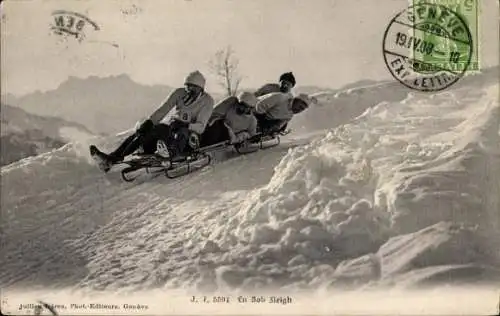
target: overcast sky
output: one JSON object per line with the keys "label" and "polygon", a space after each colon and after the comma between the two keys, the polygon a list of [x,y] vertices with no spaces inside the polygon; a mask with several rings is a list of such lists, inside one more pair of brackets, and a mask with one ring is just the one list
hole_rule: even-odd
{"label": "overcast sky", "polygon": [[[182,85],[185,75],[193,69],[198,69],[207,75],[209,91],[217,89],[214,77],[210,76],[207,62],[218,48],[231,44],[240,60],[240,71],[246,77],[242,85],[247,88],[275,81],[282,72],[293,70],[300,85],[317,85],[327,87],[335,87],[361,79],[391,79],[384,64],[381,50],[383,33],[391,18],[409,3],[404,0],[178,0],[133,1],[129,0],[49,1],[6,1],[2,4],[2,93],[25,94],[33,91],[54,89],[69,76],[86,77],[91,75],[106,76],[125,73],[138,83],[153,84]],[[85,25],[86,38],[80,43],[73,39],[66,40],[50,31],[53,10],[68,10],[83,14],[98,24],[101,30],[95,31]],[[495,0],[482,0],[482,64],[488,66],[498,64],[498,6]]]}

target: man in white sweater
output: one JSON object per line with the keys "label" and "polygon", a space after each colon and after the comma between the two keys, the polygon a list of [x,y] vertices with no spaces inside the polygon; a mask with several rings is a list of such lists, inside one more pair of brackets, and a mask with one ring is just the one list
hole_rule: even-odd
{"label": "man in white sweater", "polygon": [[[100,167],[106,172],[110,169],[111,165],[119,162],[123,160],[125,156],[130,155],[142,146],[144,153],[149,154],[155,153],[158,143],[166,144],[167,153],[163,152],[171,157],[176,158],[180,157],[192,147],[196,146],[199,141],[199,135],[202,134],[213,110],[214,99],[204,90],[206,80],[202,74],[198,71],[194,71],[187,76],[185,82],[185,87],[174,90],[157,110],[144,122],[140,126],[133,135],[129,136],[116,150],[109,154],[102,153],[95,145],[90,146],[90,151],[93,158],[98,162]],[[162,124],[162,120],[173,110],[176,110],[170,117],[168,122]]]}
{"label": "man in white sweater", "polygon": [[229,141],[232,144],[239,144],[256,135],[257,121],[253,113],[257,100],[253,93],[247,92],[242,92],[237,96],[229,96],[218,103],[214,108],[213,112],[206,129],[201,138],[201,147],[212,145],[221,142]]}
{"label": "man in white sweater", "polygon": [[310,99],[306,94],[300,94],[295,97],[290,93],[277,92],[273,92],[260,97],[255,110],[255,117],[257,118],[259,131],[263,134],[267,134],[278,133],[284,131],[289,121],[292,119],[293,115],[300,113],[309,107]]}

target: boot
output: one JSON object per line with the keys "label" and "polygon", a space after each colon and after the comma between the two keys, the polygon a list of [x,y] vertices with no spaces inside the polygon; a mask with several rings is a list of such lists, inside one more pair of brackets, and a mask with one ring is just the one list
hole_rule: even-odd
{"label": "boot", "polygon": [[104,172],[108,172],[111,168],[113,164],[111,157],[108,155],[100,151],[95,145],[91,145],[89,149],[90,149],[90,154],[93,159],[97,162],[99,169],[100,169]]}

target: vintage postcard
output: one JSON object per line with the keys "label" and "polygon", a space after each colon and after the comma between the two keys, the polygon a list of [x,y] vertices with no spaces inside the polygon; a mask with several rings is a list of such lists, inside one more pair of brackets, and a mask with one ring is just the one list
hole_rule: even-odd
{"label": "vintage postcard", "polygon": [[499,315],[500,311],[500,207],[499,2],[487,0],[136,0],[113,1],[9,0],[1,2],[1,123],[0,312],[5,315]]}

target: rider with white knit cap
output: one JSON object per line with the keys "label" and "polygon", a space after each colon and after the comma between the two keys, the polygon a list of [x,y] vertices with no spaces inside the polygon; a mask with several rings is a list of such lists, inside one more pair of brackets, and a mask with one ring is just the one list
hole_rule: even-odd
{"label": "rider with white knit cap", "polygon": [[[204,130],[213,110],[214,99],[204,90],[206,80],[202,73],[196,70],[192,72],[186,77],[183,88],[178,88],[173,91],[162,104],[146,121],[141,124],[134,134],[130,136],[112,153],[106,154],[97,149],[94,145],[90,146],[91,155],[98,161],[101,168],[106,172],[110,169],[111,165],[122,161],[124,157],[131,154],[141,146],[145,154],[152,154],[158,149],[157,144],[162,143],[161,149],[167,149],[161,153],[172,157],[180,157],[189,149],[189,145],[197,144],[199,136]],[[175,111],[169,118],[168,122],[162,124],[162,120],[173,110]]]}
{"label": "rider with white knit cap", "polygon": [[255,113],[258,123],[258,129],[260,133],[267,134],[279,133],[284,131],[288,123],[290,122],[294,115],[300,113],[308,108],[312,101],[312,99],[306,94],[300,94],[294,97],[291,93],[273,92],[260,97],[256,105]]}
{"label": "rider with white knit cap", "polygon": [[247,92],[242,92],[237,96],[231,96],[224,99],[217,104],[214,109],[206,129],[201,138],[201,146],[206,146],[221,142],[228,140],[233,144],[238,144],[256,135],[257,121],[253,113],[257,100],[253,93]]}

